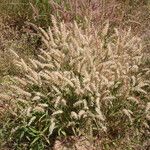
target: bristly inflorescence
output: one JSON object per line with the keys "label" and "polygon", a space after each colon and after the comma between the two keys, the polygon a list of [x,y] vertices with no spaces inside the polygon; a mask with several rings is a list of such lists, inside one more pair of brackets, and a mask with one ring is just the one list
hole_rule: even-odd
{"label": "bristly inflorescence", "polygon": [[[11,103],[15,109],[11,110],[20,117],[21,115],[27,124],[30,125],[34,122],[33,126],[39,128],[41,130],[46,127],[47,137],[51,135],[56,131],[62,134],[67,133],[67,129],[78,134],[82,134],[86,132],[89,127],[89,121],[92,128],[92,132],[97,131],[97,134],[103,131],[107,133],[109,127],[108,123],[109,113],[114,106],[114,102],[122,103],[118,112],[120,114],[126,115],[130,122],[133,123],[134,109],[130,110],[131,103],[133,102],[147,106],[147,102],[143,102],[139,95],[141,94],[143,98],[148,92],[143,87],[148,86],[148,82],[144,80],[141,73],[139,73],[139,67],[142,63],[142,46],[139,38],[135,37],[131,34],[131,30],[119,32],[116,28],[114,34],[108,37],[107,33],[110,24],[107,22],[100,36],[98,32],[93,34],[88,30],[92,30],[92,26],[89,24],[85,30],[79,27],[76,22],[70,27],[67,27],[62,21],[60,25],[52,15],[53,26],[46,31],[41,28],[39,28],[45,48],[40,50],[40,54],[37,59],[29,59],[29,63],[25,61],[14,52],[16,59],[15,63],[25,73],[20,77],[13,78],[14,83],[10,88],[7,99],[11,99]],[[44,123],[36,125],[43,120]],[[2,98],[7,98],[3,95],[1,95]],[[46,123],[44,120],[49,117]]]}

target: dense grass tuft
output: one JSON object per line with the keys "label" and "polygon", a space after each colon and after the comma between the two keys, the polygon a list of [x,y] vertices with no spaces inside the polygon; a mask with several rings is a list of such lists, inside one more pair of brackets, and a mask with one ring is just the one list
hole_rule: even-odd
{"label": "dense grass tuft", "polygon": [[[53,142],[59,137],[74,136],[85,136],[89,138],[95,138],[108,139],[101,144],[103,148],[106,144],[111,148],[115,142],[127,139],[130,144],[128,148],[134,147],[134,141],[138,144],[143,144],[147,141],[149,114],[148,91],[149,83],[146,79],[144,73],[149,75],[149,71],[144,68],[141,69],[143,55],[141,41],[138,37],[132,36],[130,28],[128,31],[119,31],[115,28],[115,34],[108,36],[109,25],[108,21],[102,30],[101,35],[97,34],[96,29],[91,35],[92,27],[87,21],[86,28],[82,29],[75,22],[69,29],[63,22],[59,22],[52,16],[53,27],[49,27],[48,32],[39,27],[44,45],[44,49],[41,49],[37,59],[29,59],[28,63],[25,61],[13,51],[11,51],[15,57],[15,62],[21,74],[11,79],[12,82],[6,93],[0,95],[9,105],[8,114],[11,114],[7,118],[8,122],[5,126],[3,132],[6,137],[7,141],[13,147],[21,147],[29,149],[45,149],[50,146],[53,146]],[[111,141],[112,137],[115,140]]]}
{"label": "dense grass tuft", "polygon": [[2,0],[0,3],[0,121],[0,149],[28,150],[69,149],[79,150],[84,149],[110,150],[131,149],[142,150],[149,149],[150,99],[150,54],[149,33],[150,29],[149,20],[150,4],[148,0],[53,0]]}

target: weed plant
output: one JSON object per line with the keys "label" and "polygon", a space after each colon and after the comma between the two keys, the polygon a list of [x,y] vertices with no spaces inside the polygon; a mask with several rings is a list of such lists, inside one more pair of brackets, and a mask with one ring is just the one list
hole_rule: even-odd
{"label": "weed plant", "polygon": [[121,140],[126,148],[135,148],[141,144],[147,146],[146,143],[148,139],[149,127],[149,80],[146,79],[150,72],[148,68],[141,68],[143,56],[141,40],[137,37],[133,36],[130,29],[127,31],[119,31],[115,28],[113,36],[108,36],[109,22],[106,23],[100,35],[96,31],[88,21],[86,21],[86,27],[82,28],[75,22],[69,29],[63,22],[59,22],[52,16],[53,26],[46,31],[41,28],[39,30],[42,36],[42,40],[45,46],[41,49],[37,59],[29,59],[27,62],[19,56],[15,51],[11,51],[15,57],[14,62],[20,71],[20,75],[11,78],[11,82],[7,88],[7,92],[0,94],[1,100],[5,101],[9,105],[7,111],[8,115],[7,122],[3,124],[3,132],[6,142],[10,144],[11,148],[34,149],[46,149],[54,144],[55,140],[59,137],[75,136],[76,137],[84,136],[90,139],[99,138],[103,141],[101,146],[105,149],[106,147],[115,148],[117,142]]}

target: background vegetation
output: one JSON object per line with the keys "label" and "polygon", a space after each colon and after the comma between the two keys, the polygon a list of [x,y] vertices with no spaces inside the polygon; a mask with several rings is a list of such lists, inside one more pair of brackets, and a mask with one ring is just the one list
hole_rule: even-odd
{"label": "background vegetation", "polygon": [[136,149],[143,150],[150,148],[149,134],[150,116],[150,48],[150,4],[149,0],[1,0],[0,3],[0,120],[0,149],[29,149],[33,150],[60,149],[92,149],[117,150],[121,149],[128,150]]}

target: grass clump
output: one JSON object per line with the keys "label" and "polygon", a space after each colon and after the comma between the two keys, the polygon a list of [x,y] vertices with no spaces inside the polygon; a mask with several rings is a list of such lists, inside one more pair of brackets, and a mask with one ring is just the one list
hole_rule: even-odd
{"label": "grass clump", "polygon": [[6,141],[6,146],[9,142],[11,148],[30,149],[47,149],[53,146],[58,137],[66,137],[73,136],[77,137],[84,136],[94,141],[94,138],[101,141],[100,147],[103,149],[118,149],[120,141],[125,149],[139,148],[141,144],[147,147],[149,124],[149,83],[144,74],[149,74],[149,71],[144,68],[140,68],[143,56],[141,40],[131,34],[131,28],[127,31],[119,31],[115,28],[113,36],[108,36],[109,23],[107,22],[100,34],[96,32],[91,24],[85,21],[86,27],[81,28],[76,22],[69,27],[62,22],[58,22],[52,15],[52,20],[53,26],[46,31],[39,27],[44,45],[40,52],[37,59],[29,59],[27,62],[15,53],[17,52],[12,51],[15,57],[15,63],[20,70],[20,74],[12,78],[7,91],[2,93],[0,96],[2,100],[9,104],[8,111],[7,124],[2,123],[3,128],[2,132]]}
{"label": "grass clump", "polygon": [[[149,103],[150,95],[149,78],[150,74],[149,39],[149,8],[150,4],[148,0],[78,0],[50,0],[2,0],[0,3],[0,100],[0,150],[4,147],[7,149],[38,149],[43,150],[52,148],[57,150],[62,147],[70,145],[68,149],[83,149],[78,145],[85,145],[89,149],[118,149],[149,149],[149,136],[150,110]],[[51,13],[55,16],[51,18]]]}

